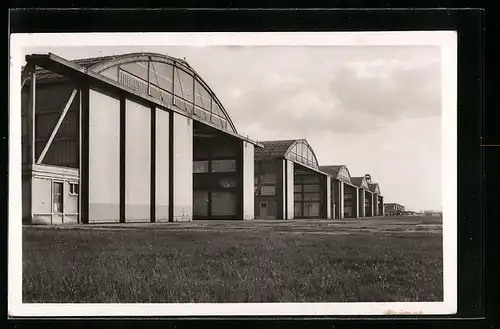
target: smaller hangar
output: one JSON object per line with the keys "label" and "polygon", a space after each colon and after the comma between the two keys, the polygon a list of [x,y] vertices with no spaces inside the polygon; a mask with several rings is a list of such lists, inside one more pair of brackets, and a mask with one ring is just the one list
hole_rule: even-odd
{"label": "smaller hangar", "polygon": [[331,175],[321,171],[314,151],[305,139],[297,139],[295,140],[286,140],[264,141],[260,142],[264,147],[255,149],[255,217],[265,219],[321,218],[331,218],[331,210],[329,205],[331,186]]}
{"label": "smaller hangar", "polygon": [[362,177],[351,177],[350,173],[346,165],[329,165],[320,167],[321,171],[331,175],[331,193],[330,205],[333,210],[331,218],[339,219],[380,216],[384,216],[383,198],[380,194],[380,189],[378,183],[372,182],[370,173]]}

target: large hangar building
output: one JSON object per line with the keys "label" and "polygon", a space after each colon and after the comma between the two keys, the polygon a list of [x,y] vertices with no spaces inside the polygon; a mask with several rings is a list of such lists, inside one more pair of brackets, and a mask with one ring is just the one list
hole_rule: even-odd
{"label": "large hangar building", "polygon": [[22,163],[23,223],[153,222],[219,218],[254,219],[254,147],[260,148],[261,144],[239,135],[228,113],[208,85],[186,61],[155,53],[138,53],[70,61],[50,53],[28,55],[22,74]]}

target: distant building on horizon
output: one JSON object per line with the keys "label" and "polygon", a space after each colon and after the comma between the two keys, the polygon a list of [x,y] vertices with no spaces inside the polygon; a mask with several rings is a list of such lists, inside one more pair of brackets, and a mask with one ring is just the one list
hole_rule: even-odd
{"label": "distant building on horizon", "polygon": [[405,212],[405,206],[402,205],[397,203],[385,203],[384,205],[385,215],[388,216],[393,216],[401,214],[404,212]]}

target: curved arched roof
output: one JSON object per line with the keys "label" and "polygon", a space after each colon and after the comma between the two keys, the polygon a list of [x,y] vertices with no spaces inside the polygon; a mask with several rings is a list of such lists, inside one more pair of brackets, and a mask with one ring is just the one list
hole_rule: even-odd
{"label": "curved arched roof", "polygon": [[255,149],[255,160],[262,160],[276,158],[286,158],[290,160],[313,168],[319,171],[319,164],[314,151],[305,139],[294,139],[290,140],[261,141],[259,142],[265,147],[261,148]]}
{"label": "curved arched roof", "polygon": [[346,165],[332,165],[328,166],[320,166],[320,170],[326,173],[339,180],[345,181],[351,183],[351,176],[349,171]]}
{"label": "curved arched roof", "polygon": [[[237,134],[236,128],[229,115],[224,107],[213,91],[197,72],[184,60],[166,55],[155,53],[128,53],[126,54],[101,57],[78,59],[72,61],[72,62],[95,72],[108,76],[105,71],[113,67],[135,63],[148,62],[155,63],[167,64],[175,68],[177,72],[179,70],[187,74],[199,84],[209,95],[217,107],[217,114],[212,114],[212,107],[202,109],[206,112],[210,111],[210,116],[207,120],[212,120],[212,116],[220,117],[228,122],[232,131]],[[37,69],[37,80],[54,80],[62,78],[62,76],[44,69]],[[176,83],[176,78],[172,72],[172,85]],[[193,108],[196,102],[193,100],[190,104]],[[182,89],[181,77],[178,77]],[[195,99],[195,92],[194,89],[192,98]],[[193,87],[196,83],[191,79]],[[166,92],[173,93],[172,91],[163,90]],[[158,94],[162,97],[162,91]],[[184,96],[182,101],[186,102]],[[120,80],[117,76],[115,80]]]}
{"label": "curved arched roof", "polygon": [[351,177],[351,182],[357,186],[367,190],[369,190],[369,186],[365,177]]}

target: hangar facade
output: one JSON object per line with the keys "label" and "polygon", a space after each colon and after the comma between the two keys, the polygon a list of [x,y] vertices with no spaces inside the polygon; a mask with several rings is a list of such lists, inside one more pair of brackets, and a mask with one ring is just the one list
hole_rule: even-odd
{"label": "hangar facade", "polygon": [[326,166],[320,166],[320,170],[331,175],[332,179],[331,188],[331,196],[330,205],[332,209],[332,218],[338,219],[367,217],[378,216],[383,216],[383,202],[383,198],[380,194],[380,189],[378,183],[371,183],[371,174],[367,174],[363,177],[351,177],[350,173],[346,165],[330,165]]}
{"label": "hangar facade", "polygon": [[321,171],[314,151],[305,139],[262,141],[263,148],[255,148],[255,217],[265,219],[321,218],[331,218],[330,195],[331,176]]}
{"label": "hangar facade", "polygon": [[239,135],[228,113],[211,88],[186,61],[157,53],[137,53],[70,61],[50,53],[28,55],[22,73],[21,109],[22,121],[22,189],[23,223],[153,222],[160,221],[187,221],[198,218],[203,219],[223,218],[254,219],[254,147],[261,148],[260,144],[246,137]]}

